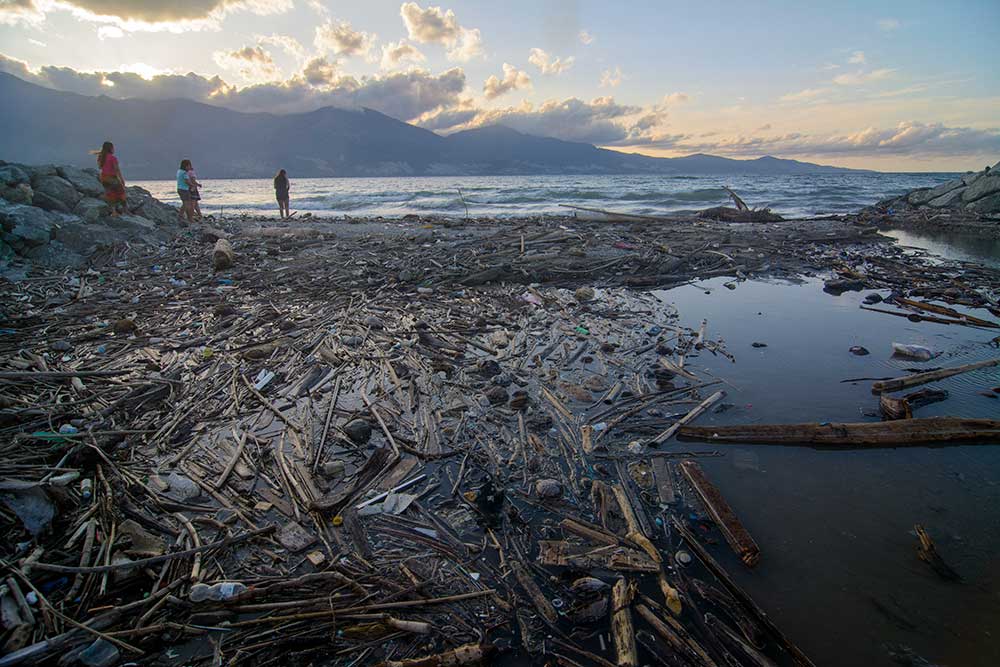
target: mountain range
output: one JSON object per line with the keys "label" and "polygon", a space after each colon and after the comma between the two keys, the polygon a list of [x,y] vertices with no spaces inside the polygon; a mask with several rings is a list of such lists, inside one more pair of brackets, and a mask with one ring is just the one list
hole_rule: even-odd
{"label": "mountain range", "polygon": [[0,116],[4,126],[0,136],[0,159],[31,164],[57,163],[92,167],[94,159],[87,151],[98,148],[105,139],[113,141],[127,179],[170,179],[182,157],[191,158],[202,178],[259,178],[272,176],[280,166],[296,177],[443,175],[626,174],[744,174],[769,175],[848,172],[852,170],[772,157],[738,160],[700,154],[677,158],[659,158],[605,149],[588,144],[525,134],[503,126],[486,126],[443,136],[369,109],[352,110],[329,107],[297,114],[244,113],[185,99],[154,100],[96,97],[52,90],[0,72]]}

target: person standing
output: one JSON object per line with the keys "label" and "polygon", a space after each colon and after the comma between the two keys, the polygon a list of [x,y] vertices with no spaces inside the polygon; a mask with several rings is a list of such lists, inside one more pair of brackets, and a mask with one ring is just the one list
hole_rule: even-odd
{"label": "person standing", "polygon": [[285,169],[280,169],[274,179],[274,186],[276,199],[279,206],[279,214],[282,220],[289,217],[289,198],[290,183]]}
{"label": "person standing", "polygon": [[202,214],[200,208],[200,189],[202,185],[197,179],[196,173],[192,165],[188,170],[188,181],[190,186],[191,198],[191,204],[192,214],[198,222],[202,220]]}
{"label": "person standing", "polygon": [[180,163],[176,178],[177,180],[177,191],[181,201],[181,207],[178,214],[178,220],[182,222],[186,216],[188,222],[193,222],[193,208],[191,194],[192,185],[190,181],[189,172],[192,168],[192,162],[188,159],[184,159]]}
{"label": "person standing", "polygon": [[104,189],[104,198],[111,208],[111,217],[118,217],[120,208],[123,213],[126,209],[126,199],[125,182],[120,169],[119,163],[114,153],[114,146],[112,142],[106,140],[100,150],[96,151],[100,174],[100,181]]}

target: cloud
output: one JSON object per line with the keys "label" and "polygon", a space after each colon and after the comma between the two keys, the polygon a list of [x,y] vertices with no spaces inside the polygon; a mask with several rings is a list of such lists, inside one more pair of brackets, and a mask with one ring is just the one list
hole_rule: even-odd
{"label": "cloud", "polygon": [[482,46],[481,34],[479,29],[468,29],[462,28],[458,42],[453,48],[447,51],[447,56],[449,60],[461,62],[467,62],[476,58],[485,55]]}
{"label": "cloud", "polygon": [[855,51],[849,58],[847,62],[851,64],[865,64],[866,60],[865,52],[861,51]]}
{"label": "cloud", "polygon": [[949,127],[939,123],[924,123],[913,121],[904,121],[891,128],[870,127],[853,133],[826,135],[809,135],[798,133],[767,137],[755,136],[739,136],[723,138],[713,142],[674,141],[659,147],[691,152],[705,152],[742,157],[754,157],[769,154],[787,156],[855,156],[859,157],[918,156],[938,157],[995,154],[1000,151],[1000,128]]}
{"label": "cloud", "polygon": [[293,8],[293,0],[52,0],[0,0],[0,22],[10,23],[20,21],[39,22],[52,12],[68,11],[79,19],[101,23],[109,23],[129,31],[153,30],[218,29],[221,21],[227,14],[244,10],[259,15],[281,14]]}
{"label": "cloud", "polygon": [[422,9],[416,2],[407,2],[401,5],[400,13],[408,32],[409,38],[420,43],[436,43],[451,45],[457,41],[460,35],[461,28],[453,11],[449,10],[443,12],[441,8],[430,6],[426,9]]}
{"label": "cloud", "polygon": [[316,57],[307,62],[302,71],[302,76],[308,84],[318,87],[329,86],[333,85],[336,80],[337,63],[331,63],[324,57]]}
{"label": "cloud", "polygon": [[880,30],[888,32],[893,31],[901,27],[901,23],[898,19],[894,18],[882,18],[877,21],[877,25]]}
{"label": "cloud", "polygon": [[480,30],[476,28],[468,28],[461,26],[452,10],[443,11],[440,7],[432,6],[423,9],[414,1],[401,4],[400,13],[410,39],[419,43],[436,43],[448,47],[447,56],[452,61],[467,62],[484,54]]}
{"label": "cloud", "polygon": [[791,102],[791,103],[812,101],[826,93],[830,92],[830,88],[810,88],[795,92],[786,94],[779,97],[779,101],[784,102]]}
{"label": "cloud", "polygon": [[861,70],[856,71],[839,75],[833,78],[833,83],[840,85],[860,85],[889,78],[897,70],[884,68],[869,71]]}
{"label": "cloud", "polygon": [[545,75],[559,75],[571,68],[574,63],[575,58],[569,57],[564,59],[557,57],[553,57],[541,48],[531,48],[528,61],[535,66]]}
{"label": "cloud", "polygon": [[123,30],[117,26],[113,25],[105,25],[99,27],[97,33],[99,40],[103,41],[109,39],[116,39],[123,38],[125,34]]}
{"label": "cloud", "polygon": [[616,66],[614,69],[608,69],[602,72],[599,87],[617,87],[622,82],[623,78],[621,68]]}
{"label": "cloud", "polygon": [[382,69],[387,70],[394,69],[404,62],[417,63],[425,61],[426,59],[423,53],[414,46],[405,40],[401,40],[397,42],[390,42],[382,47],[381,65]]}
{"label": "cloud", "polygon": [[278,113],[307,112],[326,106],[355,109],[368,107],[402,120],[412,120],[434,109],[454,107],[466,86],[466,77],[461,68],[453,68],[435,75],[423,69],[359,78],[337,75],[336,64],[321,58],[310,61],[300,73],[284,81],[274,81],[241,87],[230,84],[217,76],[209,78],[196,74],[160,74],[147,79],[136,73],[116,71],[100,72],[82,72],[70,68],[45,66],[33,71],[26,63],[0,54],[0,69],[33,83],[51,88],[87,95],[106,95],[117,98],[169,99],[184,98],[241,111]]}
{"label": "cloud", "polygon": [[41,48],[47,48],[47,44],[38,40],[29,37],[28,42],[30,43]]}
{"label": "cloud", "polygon": [[316,47],[321,53],[331,51],[336,55],[347,56],[362,56],[367,55],[376,39],[374,34],[354,30],[348,22],[344,21],[339,22],[329,21],[316,28],[314,43]]}
{"label": "cloud", "polygon": [[235,72],[248,81],[266,81],[280,77],[280,71],[269,52],[260,45],[244,47],[230,51],[218,51],[213,54],[214,61],[222,68]]}
{"label": "cloud", "polygon": [[472,121],[480,112],[471,99],[462,99],[454,106],[437,108],[422,115],[413,121],[415,124],[430,130],[445,130],[466,125]]}
{"label": "cloud", "polygon": [[304,46],[295,38],[290,36],[277,34],[269,35],[256,35],[257,43],[279,47],[294,58],[301,63],[307,58],[307,52]]}
{"label": "cloud", "polygon": [[[528,134],[559,138],[564,140],[606,144],[623,141],[629,136],[626,119],[642,111],[642,107],[619,105],[612,97],[600,97],[588,102],[575,97],[562,100],[550,100],[536,106],[526,101],[517,106],[496,109],[480,110],[469,120],[460,125],[446,126],[452,129],[463,129],[488,125],[503,125]],[[423,120],[424,127],[432,125],[437,129],[445,129],[438,113]],[[469,116],[466,109],[459,117],[463,119]]]}
{"label": "cloud", "polygon": [[763,125],[756,129],[756,132],[761,132],[768,131],[772,129],[772,125],[770,123],[766,123],[768,124]]}
{"label": "cloud", "polygon": [[504,75],[502,80],[492,74],[485,82],[483,89],[486,99],[491,100],[513,91],[531,87],[531,78],[527,73],[507,63],[503,63],[502,67]]}
{"label": "cloud", "polygon": [[589,45],[593,43],[594,39],[592,35],[589,31],[585,30],[581,30],[578,35],[578,38],[581,43],[585,45]]}
{"label": "cloud", "polygon": [[670,93],[664,96],[663,100],[663,104],[669,106],[674,106],[685,103],[690,102],[690,97],[688,94],[681,92],[673,92],[675,93]]}

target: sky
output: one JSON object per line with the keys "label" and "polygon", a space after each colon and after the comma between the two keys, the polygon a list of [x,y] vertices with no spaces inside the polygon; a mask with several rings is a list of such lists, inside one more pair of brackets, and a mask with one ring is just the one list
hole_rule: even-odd
{"label": "sky", "polygon": [[484,125],[503,124],[526,133],[591,143],[616,150],[662,156],[707,153],[742,159],[771,155],[840,166],[895,171],[975,171],[1000,160],[1000,0],[937,2],[722,2],[532,0],[431,2],[303,0],[0,0],[0,69],[44,86],[91,95],[155,98],[185,97],[246,112],[294,113],[326,106],[367,107],[444,134]]}

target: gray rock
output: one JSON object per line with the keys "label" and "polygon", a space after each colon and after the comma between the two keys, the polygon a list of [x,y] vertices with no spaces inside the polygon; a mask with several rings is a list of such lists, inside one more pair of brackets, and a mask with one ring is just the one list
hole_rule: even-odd
{"label": "gray rock", "polygon": [[0,168],[0,183],[9,186],[15,186],[22,183],[30,183],[30,175],[23,169],[15,165],[6,165]]}
{"label": "gray rock", "polygon": [[907,201],[911,204],[916,205],[922,205],[926,204],[932,200],[945,194],[957,188],[965,186],[962,179],[953,179],[931,189],[918,190],[910,193],[907,197]]}
{"label": "gray rock", "polygon": [[157,231],[156,223],[138,215],[122,215],[115,217],[109,217],[104,220],[105,224],[113,229],[121,231],[130,236],[141,237],[147,236]]}
{"label": "gray rock", "polygon": [[36,196],[40,193],[52,198],[62,203],[66,207],[67,212],[72,210],[82,197],[70,182],[58,176],[47,176],[37,177],[32,178],[32,186]]}
{"label": "gray rock", "polygon": [[58,174],[57,166],[49,164],[50,165],[37,165],[33,166],[21,165],[17,165],[19,166],[28,172],[32,180],[36,178],[48,176],[57,176]]}
{"label": "gray rock", "polygon": [[342,429],[353,442],[360,445],[366,444],[370,439],[372,431],[372,427],[370,423],[362,419],[354,419],[347,423]]}
{"label": "gray rock", "polygon": [[75,221],[64,219],[54,229],[54,239],[74,251],[79,252],[89,252],[97,247],[110,245],[121,238],[121,234],[104,224],[98,223],[87,223],[79,219]]}
{"label": "gray rock", "polygon": [[28,183],[22,183],[15,185],[0,185],[0,197],[10,202],[21,204],[32,205],[33,201],[33,191],[31,187]]}
{"label": "gray rock", "polygon": [[71,209],[67,205],[55,198],[43,192],[34,191],[32,198],[32,204],[36,207],[40,208],[44,210],[62,213],[70,213]]}
{"label": "gray rock", "polygon": [[69,268],[82,266],[85,262],[84,256],[68,248],[59,241],[53,240],[46,244],[32,248],[23,252],[23,256],[35,263],[53,268]]}
{"label": "gray rock", "polygon": [[3,230],[2,235],[3,240],[19,252],[48,243],[52,236],[54,216],[36,207],[0,202],[0,226]]}
{"label": "gray rock", "polygon": [[75,206],[73,212],[87,222],[95,222],[100,218],[106,216],[110,213],[110,208],[108,204],[102,200],[90,197],[84,197]]}
{"label": "gray rock", "polygon": [[966,205],[966,210],[978,214],[1000,214],[1000,192],[986,196]]}
{"label": "gray rock", "polygon": [[45,531],[49,526],[56,515],[56,507],[44,489],[36,486],[23,487],[0,494],[0,501],[19,518],[24,526],[32,535],[36,536]]}
{"label": "gray rock", "polygon": [[964,184],[968,186],[972,184],[979,179],[989,173],[989,172],[985,170],[980,172],[970,172],[966,174],[961,177]]}
{"label": "gray rock", "polygon": [[166,480],[169,486],[168,490],[163,494],[177,502],[186,503],[191,502],[201,494],[201,489],[194,481],[173,471]]}
{"label": "gray rock", "polygon": [[160,225],[176,225],[178,209],[174,207],[157,200],[146,190],[137,186],[126,187],[126,204],[129,212],[140,215]]}
{"label": "gray rock", "polygon": [[991,173],[979,179],[972,185],[967,188],[963,194],[963,199],[966,203],[975,201],[981,198],[994,193],[1000,191],[1000,173],[993,174],[991,169]]}
{"label": "gray rock", "polygon": [[962,201],[962,196],[966,189],[967,188],[957,188],[928,202],[928,205],[935,208],[945,208],[960,205]]}
{"label": "gray rock", "polygon": [[84,195],[92,197],[98,197],[102,195],[104,190],[98,178],[98,172],[94,169],[85,169],[69,166],[63,166],[57,168],[58,175],[68,182],[71,183],[76,190]]}

